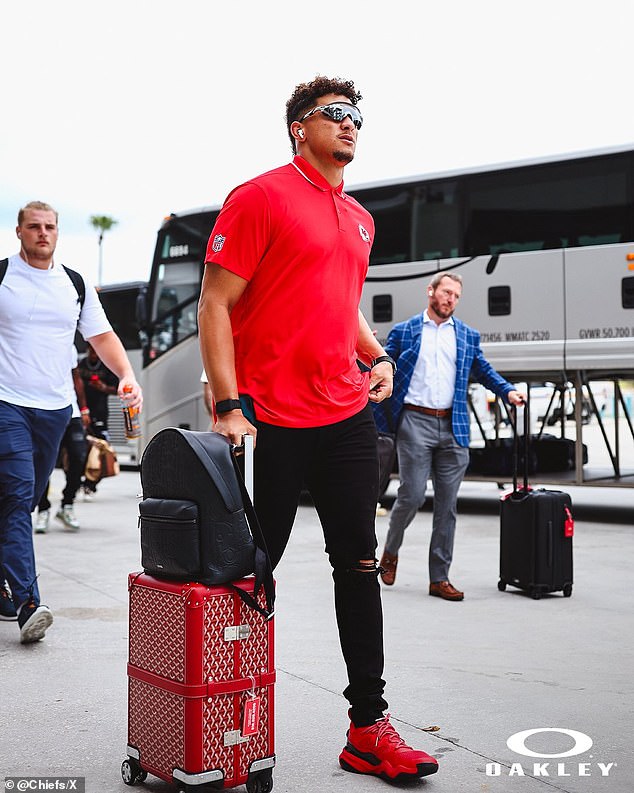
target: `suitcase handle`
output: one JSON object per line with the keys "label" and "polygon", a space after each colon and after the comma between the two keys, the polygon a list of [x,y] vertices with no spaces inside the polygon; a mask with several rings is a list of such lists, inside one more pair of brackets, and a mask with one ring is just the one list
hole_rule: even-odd
{"label": "suitcase handle", "polygon": [[251,501],[254,501],[254,436],[246,434],[242,436],[242,443],[238,445],[232,445],[231,449],[234,456],[239,456],[244,455],[244,466],[242,474],[243,480]]}
{"label": "suitcase handle", "polygon": [[[525,494],[529,489],[528,481],[530,434],[530,416],[529,401],[528,399],[523,402],[524,414],[523,413],[524,432],[524,457],[523,486],[522,490]],[[518,418],[517,406],[513,405],[513,430],[514,434],[513,451],[513,495],[519,494],[518,487],[519,447]]]}

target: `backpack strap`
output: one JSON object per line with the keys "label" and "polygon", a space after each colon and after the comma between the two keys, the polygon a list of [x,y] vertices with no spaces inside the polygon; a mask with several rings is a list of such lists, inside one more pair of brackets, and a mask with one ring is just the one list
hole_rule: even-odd
{"label": "backpack strap", "polygon": [[237,587],[232,587],[247,604],[251,606],[268,619],[274,615],[275,588],[272,567],[265,540],[264,535],[248,492],[233,448],[231,455],[242,497],[245,511],[256,546],[254,563],[255,569],[254,598],[258,595],[260,587],[264,588],[266,603],[266,609],[262,609],[246,592]]}
{"label": "backpack strap", "polygon": [[86,289],[84,280],[80,273],[63,265],[62,266],[73,284],[77,292],[81,309],[84,305],[86,293]]}
{"label": "backpack strap", "polygon": [[[224,469],[200,440],[199,434],[178,428],[176,431],[182,436],[192,449],[215,484],[228,511],[234,512],[244,505],[240,501],[240,497],[230,478],[234,473],[228,461]],[[223,451],[226,445],[226,452],[231,455],[229,442],[218,444]],[[222,437],[222,441],[227,440]]]}
{"label": "backpack strap", "polygon": [[[81,274],[63,265],[62,266],[73,284],[78,295],[80,306],[82,309],[85,301],[86,289],[84,280]],[[0,284],[1,284],[6,274],[8,266],[8,257],[0,261]]]}
{"label": "backpack strap", "polygon": [[[272,567],[264,536],[244,481],[235,453],[226,438],[218,435],[222,440],[222,445],[226,444],[233,466],[241,497],[241,505],[236,504],[231,492],[233,488],[227,477],[229,471],[224,471],[200,440],[200,433],[179,429],[177,430],[193,450],[213,480],[229,510],[235,511],[239,506],[243,507],[255,545],[254,566],[255,578],[253,596],[231,583],[224,584],[234,590],[247,605],[254,609],[268,620],[274,615],[275,588]],[[261,588],[265,591],[266,608],[262,608],[256,600]],[[210,436],[215,433],[205,433]]]}

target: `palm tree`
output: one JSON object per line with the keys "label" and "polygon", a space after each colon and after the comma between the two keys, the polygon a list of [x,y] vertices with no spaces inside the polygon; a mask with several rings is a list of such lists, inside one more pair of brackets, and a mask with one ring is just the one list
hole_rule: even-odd
{"label": "palm tree", "polygon": [[98,283],[100,286],[102,283],[103,258],[102,247],[104,233],[109,230],[118,223],[118,221],[108,216],[94,215],[90,217],[90,223],[99,233],[98,243],[99,247]]}

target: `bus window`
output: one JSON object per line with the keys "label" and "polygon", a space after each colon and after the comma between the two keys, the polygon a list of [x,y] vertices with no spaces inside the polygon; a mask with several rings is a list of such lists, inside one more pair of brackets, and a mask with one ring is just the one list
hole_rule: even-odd
{"label": "bus window", "polygon": [[451,181],[420,186],[416,191],[413,254],[414,260],[426,260],[455,257],[459,255],[460,245],[460,209],[457,199],[457,182]]}
{"label": "bus window", "polygon": [[585,161],[547,164],[536,167],[494,172],[471,176],[466,182],[466,248],[469,255],[508,253],[624,241],[632,234],[632,221],[627,210],[632,201],[628,193],[628,164],[626,159],[616,157],[612,160],[597,162]]}
{"label": "bus window", "polygon": [[200,262],[188,261],[173,262],[166,264],[161,264],[159,268],[154,297],[155,303],[153,314],[159,321],[163,318],[178,305],[199,294],[200,289],[201,267]]}
{"label": "bus window", "polygon": [[201,266],[198,262],[182,261],[159,265],[154,297],[154,308],[153,315],[155,319],[152,325],[150,357],[154,357],[166,351],[183,339],[197,332],[197,303],[200,290]]}
{"label": "bus window", "polygon": [[399,186],[367,190],[355,196],[372,215],[375,223],[375,237],[370,258],[370,265],[397,263],[411,261],[412,219],[412,192]]}
{"label": "bus window", "polygon": [[197,333],[197,305],[207,242],[217,215],[217,210],[202,210],[168,217],[159,231],[153,265],[149,292],[150,306],[150,319],[147,331],[147,343],[144,356],[145,363],[156,358],[186,338]]}

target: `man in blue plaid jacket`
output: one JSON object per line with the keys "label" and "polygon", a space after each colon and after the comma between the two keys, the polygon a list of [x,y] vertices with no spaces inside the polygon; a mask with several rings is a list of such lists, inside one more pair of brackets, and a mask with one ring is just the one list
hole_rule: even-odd
{"label": "man in blue plaid jacket", "polygon": [[[470,377],[515,406],[521,404],[525,397],[494,370],[482,354],[479,332],[452,316],[462,293],[462,278],[450,272],[438,272],[428,286],[428,305],[424,312],[396,325],[389,334],[384,350],[397,362],[391,404],[394,426],[398,427],[397,440],[400,486],[391,512],[389,530],[380,564],[382,581],[387,585],[394,584],[399,551],[406,530],[424,501],[428,478],[432,478],[434,489],[433,522],[429,553],[430,594],[448,600],[462,600],[465,595],[449,582],[455,532],[457,495],[469,461],[469,422],[467,395]],[[385,414],[379,404],[374,406],[377,426],[380,431],[388,430]]]}

